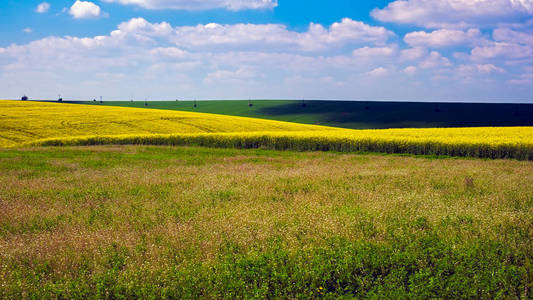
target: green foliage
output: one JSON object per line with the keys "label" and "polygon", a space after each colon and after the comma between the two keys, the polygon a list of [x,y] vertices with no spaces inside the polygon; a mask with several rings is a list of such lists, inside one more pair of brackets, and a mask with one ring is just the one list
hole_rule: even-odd
{"label": "green foliage", "polygon": [[327,245],[293,252],[289,250],[281,242],[272,242],[266,251],[243,253],[231,246],[221,251],[216,261],[211,263],[175,266],[170,269],[149,270],[143,269],[125,269],[129,251],[115,243],[103,252],[102,270],[85,277],[83,281],[46,281],[44,286],[38,283],[49,275],[51,268],[48,264],[33,265],[31,273],[26,274],[24,279],[29,285],[28,296],[32,298],[79,298],[112,299],[145,297],[152,298],[195,298],[199,297],[232,299],[257,298],[336,298],[340,297],[421,299],[438,298],[518,298],[530,295],[533,289],[525,279],[533,275],[524,261],[531,260],[531,253],[514,253],[505,245],[483,241],[479,241],[456,249],[430,231],[422,235],[404,240],[394,245],[381,244],[362,241],[351,242],[340,239],[329,240]]}

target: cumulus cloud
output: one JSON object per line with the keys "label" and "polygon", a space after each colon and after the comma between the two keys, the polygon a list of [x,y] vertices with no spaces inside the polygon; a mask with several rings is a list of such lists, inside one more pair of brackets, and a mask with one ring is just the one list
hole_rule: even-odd
{"label": "cumulus cloud", "polygon": [[28,27],[26,28],[25,29],[24,27],[23,32],[28,33],[32,33],[33,32],[32,28]]}
{"label": "cumulus cloud", "polygon": [[[3,56],[0,60],[0,71],[8,71],[23,73],[28,69],[41,75],[50,72],[54,74],[70,74],[72,65],[77,65],[76,72],[83,72],[84,76],[106,70],[110,73],[125,69],[124,73],[132,73],[131,69],[148,73],[155,77],[159,76],[155,70],[169,72],[174,69],[196,67],[188,72],[210,79],[204,82],[214,82],[225,76],[242,79],[254,70],[266,69],[289,73],[305,71],[311,73],[318,73],[325,70],[342,69],[350,71],[361,66],[359,60],[350,55],[326,55],[330,51],[335,52],[347,44],[375,45],[384,43],[392,33],[380,27],[374,27],[349,19],[345,19],[328,27],[312,24],[308,31],[300,32],[292,31],[281,25],[275,24],[256,25],[250,24],[225,25],[215,24],[173,27],[168,22],[152,23],[142,18],[135,18],[121,24],[108,35],[82,38],[76,37],[49,37],[34,41],[24,45],[13,45],[0,49]],[[353,52],[357,55],[379,55],[394,56],[395,46],[371,47],[365,46]],[[87,80],[92,86],[99,79]],[[311,53],[316,50],[320,50],[321,56]],[[219,45],[223,46],[217,51],[213,50]],[[245,70],[241,66],[251,66]]]}
{"label": "cumulus cloud", "polygon": [[283,25],[277,24],[243,24],[225,25],[214,23],[202,24],[195,26],[183,26],[174,28],[165,22],[159,23],[151,23],[142,18],[134,18],[119,25],[117,30],[112,32],[111,36],[128,36],[146,40],[156,37],[162,38],[181,48],[193,49],[220,50],[226,51],[234,49],[250,49],[259,48],[263,50],[272,50],[319,51],[350,44],[368,44],[379,45],[383,44],[394,34],[382,27],[371,26],[364,23],[345,18],[340,22],[334,23],[327,28],[318,24],[310,24],[308,30],[304,32],[291,31]]}
{"label": "cumulus cloud", "polygon": [[303,32],[290,31],[284,25],[276,24],[267,24],[261,25],[247,24],[224,25],[213,23],[203,25],[178,27],[174,32],[173,41],[178,45],[184,47],[204,47],[223,46],[227,48],[233,46],[242,47],[247,45],[278,46],[291,47],[307,51],[323,50],[329,47],[355,43],[384,44],[394,34],[383,27],[371,26],[361,22],[346,18],[339,22],[334,23],[327,28],[319,24],[311,23],[307,31]]}
{"label": "cumulus cloud", "polygon": [[532,45],[533,47],[533,31],[529,30],[530,31],[517,31],[510,28],[502,27],[494,30],[493,37],[495,41],[511,43],[517,44]]}
{"label": "cumulus cloud", "polygon": [[[386,94],[396,91],[408,91],[411,84],[430,81],[440,78],[473,82],[488,76],[499,76],[517,83],[529,80],[524,74],[533,72],[517,60],[529,54],[515,55],[517,66],[511,68],[506,62],[476,61],[472,55],[463,60],[459,66],[439,52],[430,50],[428,43],[414,43],[421,46],[404,49],[399,45],[390,41],[394,35],[384,28],[368,25],[348,18],[328,26],[312,24],[305,31],[293,31],[280,24],[236,24],[232,25],[214,24],[174,27],[166,22],[152,23],[142,18],[134,18],[120,24],[107,35],[88,37],[48,37],[25,44],[0,47],[0,89],[17,96],[21,88],[25,93],[55,96],[59,92],[72,98],[79,94],[96,98],[95,91],[119,99],[134,97],[209,97],[213,98],[232,97],[295,97],[321,95],[327,98],[361,98],[365,95],[372,97],[378,91],[380,95],[401,98],[402,93]],[[490,57],[488,49],[513,45],[525,48],[515,49],[516,53],[530,48],[527,31],[519,31],[514,27],[501,27],[475,47],[478,57]],[[411,91],[418,91],[417,87],[411,86]]]}
{"label": "cumulus cloud", "polygon": [[248,66],[242,66],[233,71],[229,70],[218,70],[207,74],[203,82],[209,83],[222,82],[228,82],[249,81],[262,75],[253,68]]}
{"label": "cumulus cloud", "polygon": [[401,71],[404,73],[408,75],[412,75],[416,74],[417,70],[418,69],[414,66],[409,66],[405,68]]}
{"label": "cumulus cloud", "polygon": [[531,58],[533,55],[533,48],[526,45],[522,45],[513,43],[501,42],[492,42],[486,45],[473,48],[471,52],[471,56],[473,60],[483,60],[500,58],[505,59],[514,59]]}
{"label": "cumulus cloud", "polygon": [[47,13],[50,8],[50,4],[46,2],[42,2],[44,3],[41,3],[37,6],[35,11],[38,13]]}
{"label": "cumulus cloud", "polygon": [[117,30],[111,32],[111,36],[117,38],[130,37],[134,38],[138,40],[150,40],[151,38],[158,37],[168,39],[174,35],[174,30],[170,24],[166,22],[156,23],[151,23],[142,18],[133,18],[126,22],[119,24]]}
{"label": "cumulus cloud", "polygon": [[189,53],[181,49],[174,47],[158,47],[151,50],[150,49],[150,54],[156,57],[173,58],[186,58],[189,54]]}
{"label": "cumulus cloud", "polygon": [[92,2],[86,1],[82,1],[78,0],[70,7],[69,12],[73,17],[78,19],[95,18],[99,17],[101,13],[101,11],[100,7]]}
{"label": "cumulus cloud", "polygon": [[400,24],[412,24],[428,28],[461,27],[477,24],[490,25],[499,22],[504,22],[518,16],[525,16],[533,14],[533,0],[398,0],[388,4],[384,9],[375,9],[370,13],[375,19],[386,22],[392,22]]}
{"label": "cumulus cloud", "polygon": [[373,70],[366,73],[369,76],[374,77],[378,77],[385,76],[389,74],[389,70],[385,68],[381,67],[380,67],[373,69]]}
{"label": "cumulus cloud", "polygon": [[221,9],[225,9],[233,11],[252,9],[270,9],[274,8],[278,5],[277,0],[103,0],[106,2],[111,2],[129,5],[136,5],[148,9],[164,9],[187,10],[198,10]]}
{"label": "cumulus cloud", "polygon": [[484,74],[503,73],[506,71],[505,70],[492,64],[478,64],[468,65],[462,64],[457,67],[457,74],[461,76],[468,77],[474,76],[480,74]]}
{"label": "cumulus cloud", "polygon": [[439,52],[433,51],[432,51],[429,56],[425,59],[419,64],[420,68],[427,69],[431,69],[443,67],[447,67],[451,66],[451,63],[448,58],[442,56]]}
{"label": "cumulus cloud", "polygon": [[[98,36],[91,38],[66,37],[62,38],[52,37],[32,42],[28,45],[35,45],[39,44],[46,49],[59,48],[63,51],[71,46],[103,49],[109,46],[128,46],[157,45],[153,50],[159,55],[174,56],[179,56],[187,51],[204,51],[213,52],[218,45],[220,52],[229,52],[233,49],[240,51],[244,50],[250,53],[254,51],[279,53],[281,51],[304,52],[333,50],[348,44],[360,45],[381,45],[393,34],[382,27],[372,27],[361,22],[345,19],[326,28],[321,25],[311,24],[308,31],[300,32],[288,30],[285,26],[277,24],[267,24],[261,25],[247,24],[224,25],[211,23],[205,25],[172,27],[168,22],[152,23],[142,18],[134,18],[118,25],[118,28],[106,36]],[[365,46],[354,51],[353,55],[392,55],[396,50],[396,46],[372,47]],[[21,46],[14,45],[13,49]]]}
{"label": "cumulus cloud", "polygon": [[[514,63],[511,61],[530,60],[533,56],[533,31],[524,28],[522,32],[509,27],[498,27],[493,32],[493,39],[488,41],[488,38],[471,49],[469,58],[475,61],[488,60],[503,60],[510,64]],[[468,56],[469,55],[462,55],[468,57]]]}
{"label": "cumulus cloud", "polygon": [[441,29],[429,33],[422,31],[412,32],[405,35],[404,40],[406,43],[413,47],[419,47],[442,48],[456,46],[475,44],[477,42],[481,39],[481,33],[479,29],[471,29],[466,31],[446,29]]}
{"label": "cumulus cloud", "polygon": [[364,47],[353,50],[352,55],[358,57],[388,57],[394,55],[397,51],[397,47],[393,46],[388,46],[390,47]]}
{"label": "cumulus cloud", "polygon": [[400,58],[403,60],[416,60],[422,57],[427,54],[427,49],[423,47],[417,47],[415,48],[411,48],[405,49],[401,51]]}

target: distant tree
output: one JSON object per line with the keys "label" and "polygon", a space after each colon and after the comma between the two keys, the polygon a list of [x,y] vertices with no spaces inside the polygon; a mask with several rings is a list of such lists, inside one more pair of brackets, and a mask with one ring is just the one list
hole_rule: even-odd
{"label": "distant tree", "polygon": [[252,103],[250,99],[248,102],[248,106],[251,107],[254,105]]}
{"label": "distant tree", "polygon": [[28,99],[29,98],[25,95],[21,97],[22,102],[23,101],[27,101]]}
{"label": "distant tree", "polygon": [[302,99],[302,101],[301,106],[305,108],[307,105],[308,104],[306,104],[304,99]]}
{"label": "distant tree", "polygon": [[101,105],[103,103],[102,96],[100,96],[100,101],[99,101]]}
{"label": "distant tree", "polygon": [[193,107],[196,108],[197,106],[197,102],[195,99]]}
{"label": "distant tree", "polygon": [[93,102],[96,102],[98,100],[94,99],[93,98]]}

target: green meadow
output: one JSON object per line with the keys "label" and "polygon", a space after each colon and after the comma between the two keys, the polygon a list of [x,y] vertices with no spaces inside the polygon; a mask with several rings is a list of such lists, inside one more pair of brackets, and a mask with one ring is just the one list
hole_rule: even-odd
{"label": "green meadow", "polygon": [[494,160],[352,153],[276,151],[153,146],[93,146],[7,149],[0,151],[0,298],[78,299],[169,298],[470,298],[528,299],[533,296],[533,165],[532,161]]}

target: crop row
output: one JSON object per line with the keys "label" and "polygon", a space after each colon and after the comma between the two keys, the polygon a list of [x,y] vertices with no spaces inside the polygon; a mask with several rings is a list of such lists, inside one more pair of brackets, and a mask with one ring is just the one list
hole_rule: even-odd
{"label": "crop row", "polygon": [[413,137],[397,135],[389,135],[387,131],[381,131],[385,134],[372,134],[380,131],[344,131],[340,132],[324,131],[305,132],[259,132],[225,133],[171,134],[92,136],[61,138],[51,138],[34,141],[25,145],[34,146],[69,146],[119,144],[148,145],[197,146],[224,148],[259,148],[279,150],[310,151],[366,152],[401,153],[407,154],[490,158],[494,159],[507,158],[522,160],[533,160],[533,145],[532,141],[515,140],[511,138],[498,138],[490,137],[480,138],[460,137],[452,138],[445,136]]}

